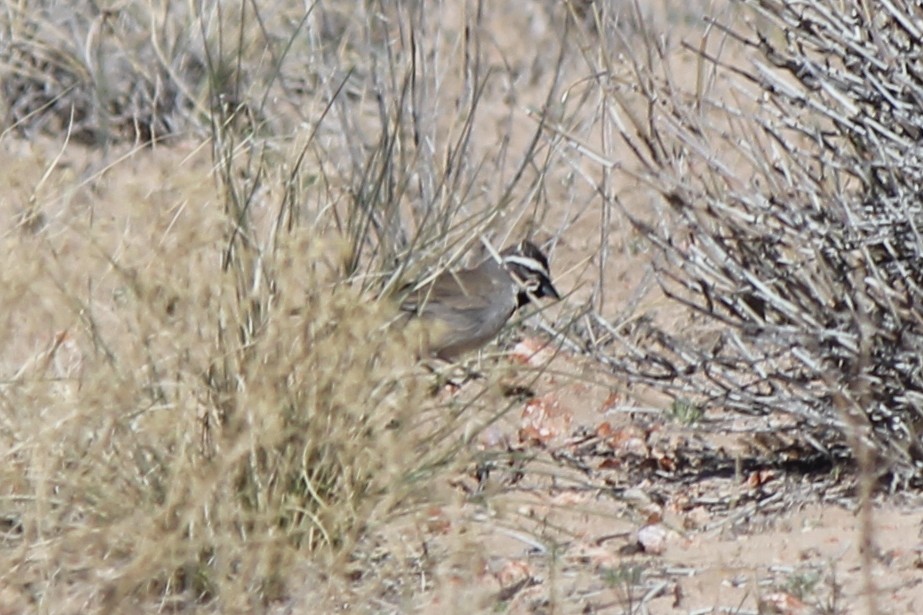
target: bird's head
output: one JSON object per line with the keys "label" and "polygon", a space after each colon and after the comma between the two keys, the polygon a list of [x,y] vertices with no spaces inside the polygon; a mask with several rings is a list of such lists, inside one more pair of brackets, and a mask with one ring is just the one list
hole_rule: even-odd
{"label": "bird's head", "polygon": [[560,300],[560,295],[552,284],[547,256],[534,244],[527,239],[516,245],[506,248],[501,254],[503,264],[519,283],[521,288],[518,294],[518,304],[520,308],[530,301],[530,297],[540,298],[549,297]]}

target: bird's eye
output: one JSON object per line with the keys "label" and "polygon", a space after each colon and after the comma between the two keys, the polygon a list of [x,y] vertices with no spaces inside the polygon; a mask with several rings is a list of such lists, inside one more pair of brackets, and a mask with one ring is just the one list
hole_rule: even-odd
{"label": "bird's eye", "polygon": [[534,293],[540,289],[541,283],[539,280],[533,278],[526,281],[525,286],[529,293]]}

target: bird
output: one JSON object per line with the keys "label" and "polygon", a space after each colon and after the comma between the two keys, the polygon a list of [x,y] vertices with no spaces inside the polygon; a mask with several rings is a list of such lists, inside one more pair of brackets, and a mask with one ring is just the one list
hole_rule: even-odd
{"label": "bird", "polygon": [[548,258],[536,245],[526,239],[508,248],[499,253],[499,260],[491,256],[472,269],[443,272],[428,283],[409,291],[400,304],[400,311],[410,318],[420,318],[428,334],[425,346],[428,353],[450,363],[464,354],[481,347],[496,336],[514,313],[533,299],[548,297],[559,300],[560,296],[551,281]]}

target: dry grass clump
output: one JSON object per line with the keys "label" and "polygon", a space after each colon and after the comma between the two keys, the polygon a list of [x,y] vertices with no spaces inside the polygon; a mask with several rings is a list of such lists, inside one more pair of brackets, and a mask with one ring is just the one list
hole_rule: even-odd
{"label": "dry grass clump", "polygon": [[[304,93],[327,88],[318,82],[328,77],[311,69],[319,49],[335,48],[341,31],[317,26],[308,32],[304,25],[314,9],[283,2],[238,3],[161,0],[154,2],[126,2],[108,6],[80,0],[25,3],[4,2],[0,18],[3,40],[0,50],[0,103],[6,126],[14,126],[23,134],[71,132],[73,138],[85,143],[101,145],[124,141],[145,143],[191,131],[206,135],[213,111],[223,109],[240,113],[263,131],[292,125],[285,119],[306,120],[306,110],[293,108]],[[325,12],[329,14],[347,14],[343,6]],[[301,71],[289,66],[298,63]]]}
{"label": "dry grass clump", "polygon": [[[923,90],[914,42],[921,9],[912,3],[817,2],[809,4],[754,0],[752,27],[714,22],[687,49],[695,59],[676,60],[649,34],[643,53],[619,46],[631,63],[633,94],[613,81],[599,81],[617,125],[640,169],[635,176],[661,194],[680,227],[635,215],[636,225],[658,246],[660,278],[666,293],[725,328],[707,347],[655,325],[648,328],[643,343],[611,361],[635,380],[672,390],[677,398],[751,414],[789,413],[793,434],[813,433],[812,442],[826,451],[848,440],[861,459],[869,446],[879,461],[876,472],[919,479],[923,461],[923,366],[919,352],[923,331],[918,307],[922,298],[919,119]],[[697,71],[696,89],[685,88],[677,79],[675,69],[682,60]]]}
{"label": "dry grass clump", "polygon": [[102,143],[114,139],[145,140],[161,137],[183,127],[204,99],[208,63],[201,41],[202,30],[189,4],[165,2],[158,11],[152,4],[147,10],[132,4],[110,11],[80,0],[62,3],[52,2],[26,5],[6,2],[3,13],[3,106],[5,122],[33,135],[36,129],[59,132],[71,125],[75,138],[91,143]]}
{"label": "dry grass clump", "polygon": [[[42,612],[114,612],[146,605],[173,608],[209,603],[220,611],[260,609],[285,591],[289,567],[314,552],[320,561],[346,552],[367,521],[411,504],[429,474],[419,470],[439,448],[418,448],[427,431],[412,418],[431,404],[404,348],[411,342],[385,327],[388,312],[344,280],[342,246],[307,232],[288,235],[264,267],[280,293],[240,297],[234,277],[220,269],[228,224],[223,212],[206,201],[163,209],[157,197],[131,201],[133,223],[59,212],[38,234],[23,228],[4,237],[1,248],[10,266],[3,269],[0,300],[6,308],[2,362],[2,437],[3,584],[16,587]],[[99,184],[103,200],[133,197],[130,187]],[[258,331],[248,329],[255,300],[263,306]]]}

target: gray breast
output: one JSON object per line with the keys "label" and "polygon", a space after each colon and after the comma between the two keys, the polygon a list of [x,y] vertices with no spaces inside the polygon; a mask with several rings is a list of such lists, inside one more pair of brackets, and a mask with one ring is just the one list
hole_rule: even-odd
{"label": "gray breast", "polygon": [[438,330],[431,341],[430,351],[443,359],[448,360],[484,345],[498,334],[517,306],[516,296],[517,286],[507,272],[497,262],[489,261],[472,270],[449,274],[436,282],[430,297],[418,315],[423,319],[433,321]]}

